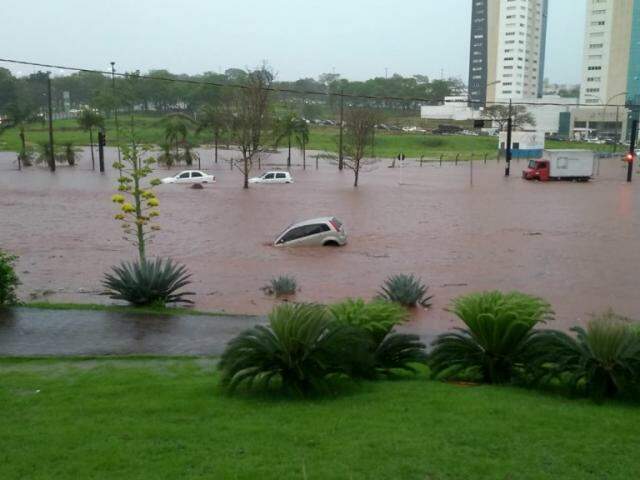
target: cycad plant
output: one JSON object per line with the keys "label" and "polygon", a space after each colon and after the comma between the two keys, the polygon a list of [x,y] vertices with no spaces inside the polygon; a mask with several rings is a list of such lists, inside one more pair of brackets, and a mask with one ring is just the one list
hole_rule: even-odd
{"label": "cycad plant", "polygon": [[413,275],[400,274],[388,278],[384,282],[378,295],[379,298],[398,303],[409,308],[420,305],[426,308],[431,305],[432,296],[427,294],[428,288],[421,280]]}
{"label": "cycad plant", "polygon": [[170,259],[164,260],[159,258],[154,260],[145,260],[130,262],[124,262],[117,266],[112,267],[112,273],[106,273],[102,284],[107,288],[106,294],[113,299],[126,301],[137,306],[153,305],[158,306],[164,306],[168,303],[180,303],[189,304],[194,303],[185,297],[195,294],[191,292],[179,291],[190,283],[190,275],[184,266],[176,264]]}
{"label": "cycad plant", "polygon": [[401,334],[393,332],[393,328],[407,319],[408,312],[400,305],[380,299],[367,303],[360,299],[348,299],[340,303],[330,306],[329,310],[335,321],[340,324],[353,326],[361,330],[368,341],[368,357],[360,357],[363,362],[359,364],[356,374],[366,378],[372,378],[382,375],[389,375],[398,370],[414,371],[413,364],[418,363],[424,363],[426,359],[425,345],[421,343],[418,336],[409,334]]}
{"label": "cycad plant", "polygon": [[228,344],[221,358],[219,367],[221,371],[221,384],[229,391],[234,391],[239,385],[246,384],[250,388],[254,386],[267,388],[273,383],[280,384],[286,391],[299,395],[306,395],[315,391],[327,391],[330,377],[343,374],[350,375],[359,355],[363,355],[366,349],[366,344],[359,330],[332,321],[326,309],[320,306],[304,304],[285,304],[275,308],[270,315],[268,326],[258,325],[243,332]]}
{"label": "cycad plant", "polygon": [[552,312],[549,304],[542,299],[517,292],[505,293],[495,291],[467,295],[455,299],[450,310],[465,323],[466,328],[459,328],[455,331],[441,335],[434,341],[429,363],[435,378],[472,378],[488,383],[508,383],[522,363],[530,348],[539,333],[533,330],[535,326],[552,318]]}
{"label": "cycad plant", "polygon": [[536,350],[536,370],[542,382],[557,380],[568,385],[574,391],[583,392],[596,401],[601,401],[605,398],[619,395],[640,396],[640,337],[628,320],[610,311],[595,318],[587,324],[587,328],[575,327],[570,330],[575,333],[575,337],[559,331],[546,331],[539,340]]}

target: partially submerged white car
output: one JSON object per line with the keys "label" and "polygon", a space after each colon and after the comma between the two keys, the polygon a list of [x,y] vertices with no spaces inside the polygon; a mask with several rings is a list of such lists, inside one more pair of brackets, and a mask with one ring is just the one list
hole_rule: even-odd
{"label": "partially submerged white car", "polygon": [[299,222],[291,225],[284,230],[275,240],[274,245],[278,247],[283,246],[344,246],[347,242],[347,234],[341,221],[334,217],[322,217]]}
{"label": "partially submerged white car", "polygon": [[183,171],[172,177],[163,178],[161,181],[164,184],[192,184],[215,183],[216,179],[215,176],[207,174],[201,171],[195,170],[186,170],[188,171]]}
{"label": "partially submerged white car", "polygon": [[254,177],[249,179],[249,183],[254,184],[262,183],[269,184],[273,183],[284,184],[293,183],[293,180],[289,172],[283,171],[269,171],[258,177]]}

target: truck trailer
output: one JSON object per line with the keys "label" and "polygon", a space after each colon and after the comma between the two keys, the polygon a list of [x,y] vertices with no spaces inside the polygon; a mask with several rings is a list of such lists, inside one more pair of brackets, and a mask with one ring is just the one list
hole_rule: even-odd
{"label": "truck trailer", "polygon": [[523,171],[523,178],[527,180],[537,180],[541,181],[558,180],[587,181],[592,178],[594,170],[595,152],[588,150],[544,150],[541,159],[532,159]]}

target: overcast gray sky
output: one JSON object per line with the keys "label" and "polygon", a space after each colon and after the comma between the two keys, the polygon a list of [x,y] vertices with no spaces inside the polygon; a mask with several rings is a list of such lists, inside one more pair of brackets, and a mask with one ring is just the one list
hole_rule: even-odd
{"label": "overcast gray sky", "polygon": [[[280,80],[315,77],[324,72],[335,71],[350,79],[364,79],[385,74],[385,68],[403,75],[425,74],[436,78],[442,74],[467,79],[471,0],[114,0],[98,1],[76,0],[21,0],[2,10],[0,17],[0,57],[102,69],[109,69],[109,61],[114,60],[119,71],[165,68],[176,73],[194,73],[224,70],[231,67],[254,67],[267,60],[277,73]],[[546,77],[561,83],[580,83],[585,7],[585,0],[550,0]],[[15,72],[30,73],[36,69],[29,67],[10,67]]]}

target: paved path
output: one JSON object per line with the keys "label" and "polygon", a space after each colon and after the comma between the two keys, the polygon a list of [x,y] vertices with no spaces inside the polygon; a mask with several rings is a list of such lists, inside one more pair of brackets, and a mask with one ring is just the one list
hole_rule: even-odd
{"label": "paved path", "polygon": [[92,311],[50,310],[18,308],[10,310],[0,310],[0,356],[29,356],[54,355],[58,356],[91,355],[220,355],[226,343],[244,329],[264,321],[263,317],[241,316],[199,316],[192,315],[168,316]]}
{"label": "paved path", "polygon": [[[0,310],[0,356],[79,356],[102,355],[160,355],[175,356],[220,355],[228,341],[245,329],[266,321],[266,317],[248,316],[216,316],[182,315],[170,316],[98,311],[54,310],[23,308]],[[437,334],[429,331],[419,331],[415,326],[405,325],[397,330],[419,334],[423,342],[429,345]]]}

